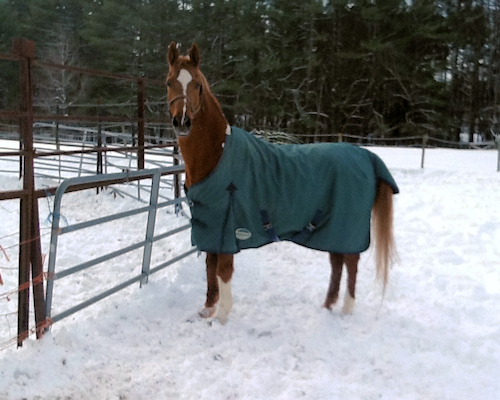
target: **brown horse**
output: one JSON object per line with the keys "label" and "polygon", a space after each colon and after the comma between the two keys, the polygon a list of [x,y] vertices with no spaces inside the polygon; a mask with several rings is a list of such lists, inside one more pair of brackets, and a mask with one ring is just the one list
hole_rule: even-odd
{"label": "brown horse", "polygon": [[[218,101],[212,93],[205,77],[199,69],[201,59],[198,46],[193,43],[188,56],[181,56],[175,43],[171,42],[167,57],[169,68],[167,79],[168,103],[173,125],[185,164],[186,172],[185,186],[187,190],[209,177],[216,168],[223,155],[226,138],[230,133],[230,128]],[[396,190],[385,182],[376,182],[371,210],[373,227],[372,235],[376,245],[376,263],[377,277],[381,278],[385,289],[387,283],[389,264],[394,251],[393,230],[393,204],[392,197]],[[207,283],[207,293],[205,305],[199,314],[205,318],[214,317],[224,324],[232,307],[231,279],[233,272],[233,254],[229,254],[207,251],[206,261]],[[347,289],[343,307],[343,313],[350,313],[354,308],[356,277],[360,253],[351,254],[330,252],[331,274],[330,283],[323,306],[329,310],[337,302],[343,265],[347,265],[348,279]],[[240,232],[244,239],[248,233]]]}

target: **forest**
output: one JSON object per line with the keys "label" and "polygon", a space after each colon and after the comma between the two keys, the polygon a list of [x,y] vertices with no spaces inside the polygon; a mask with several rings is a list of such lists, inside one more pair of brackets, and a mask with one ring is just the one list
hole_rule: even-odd
{"label": "forest", "polygon": [[[177,41],[181,52],[187,52],[194,41],[202,50],[202,68],[230,123],[249,129],[279,130],[316,139],[324,135],[347,134],[385,138],[428,135],[438,138],[457,141],[460,133],[481,133],[487,141],[500,131],[500,0],[129,0],[0,0],[0,53],[10,53],[12,38],[21,36],[36,42],[37,58],[55,63],[93,68],[162,80],[166,77],[166,48],[171,41]],[[91,103],[126,104],[134,101],[134,92],[130,87],[63,71],[38,74],[35,103],[42,108],[65,107]],[[17,64],[3,60],[0,64],[0,109],[13,109],[17,100]],[[151,102],[165,100],[165,91],[147,93]]]}

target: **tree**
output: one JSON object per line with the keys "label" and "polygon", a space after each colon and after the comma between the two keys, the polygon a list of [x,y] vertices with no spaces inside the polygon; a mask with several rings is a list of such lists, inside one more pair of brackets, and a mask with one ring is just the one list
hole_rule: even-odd
{"label": "tree", "polygon": [[455,116],[454,136],[464,129],[471,133],[477,132],[479,125],[480,110],[484,105],[484,99],[482,95],[485,90],[484,80],[486,75],[483,64],[488,47],[487,42],[489,34],[487,20],[483,2],[472,0],[449,0],[444,2],[443,1],[448,22],[453,33],[450,43],[452,57],[450,63],[451,81],[450,85],[451,101],[451,113]]}
{"label": "tree", "polygon": [[[65,109],[67,106],[77,102],[83,98],[86,88],[87,76],[83,76],[79,74],[61,69],[53,69],[45,68],[38,71],[36,82],[35,102],[39,106],[46,108],[49,112],[55,106]],[[51,33],[52,40],[46,43],[40,51],[40,58],[46,61],[61,65],[79,65],[79,48],[71,31],[67,28],[61,25],[56,25]]]}
{"label": "tree", "polygon": [[[17,65],[13,62],[5,61],[1,61],[2,65],[0,69],[0,109],[12,109],[14,105],[18,105],[18,76],[19,74]],[[17,35],[17,18],[16,14],[9,3],[0,0],[0,52],[6,53],[10,53],[12,41],[12,38]]]}
{"label": "tree", "polygon": [[[210,2],[196,0],[0,0],[0,34],[4,51],[9,52],[12,37],[21,35],[36,40],[38,58],[163,80],[166,74],[165,52],[168,45],[173,39],[185,53],[194,41],[202,48],[203,69],[229,120],[248,129],[261,128],[281,129],[299,135],[312,135],[317,141],[322,133],[338,133],[387,137],[428,133],[453,140],[465,125],[469,131],[487,132],[490,125],[500,119],[500,38],[500,0],[289,0],[215,0]],[[79,75],[42,72],[36,94],[39,102],[62,104],[77,101],[129,104],[134,103],[137,89],[135,83],[94,77],[84,83]],[[17,72],[13,62],[0,71],[1,101],[6,105],[13,100]],[[154,101],[164,98],[164,90],[148,91],[148,97]]]}

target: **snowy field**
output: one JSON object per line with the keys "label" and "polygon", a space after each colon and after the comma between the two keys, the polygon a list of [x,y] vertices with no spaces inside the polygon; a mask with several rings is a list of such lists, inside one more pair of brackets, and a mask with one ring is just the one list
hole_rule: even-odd
{"label": "snowy field", "polygon": [[[371,148],[387,162],[402,192],[395,199],[395,229],[399,258],[392,268],[385,300],[381,299],[381,285],[374,280],[375,271],[372,251],[363,254],[358,277],[357,302],[353,315],[342,316],[339,305],[331,312],[321,308],[329,280],[328,255],[283,242],[238,254],[233,282],[234,308],[226,325],[201,319],[196,313],[204,303],[205,285],[204,257],[194,255],[153,276],[141,289],[136,285],[53,325],[51,332],[38,342],[32,336],[19,350],[12,346],[0,352],[0,399],[254,399],[358,399],[487,400],[500,399],[500,173],[496,172],[496,151],[474,150],[426,150],[426,169],[420,170],[420,149]],[[54,312],[64,310],[86,296],[140,271],[140,253],[55,282]],[[81,233],[61,243],[57,269],[63,269],[108,250],[117,243],[125,245],[144,235],[143,219],[107,225],[96,234]],[[71,225],[94,216],[136,207],[134,199],[89,191],[68,195],[61,211]],[[0,252],[0,272],[5,283],[0,294],[17,286],[17,247],[10,247],[17,240],[18,212],[15,202],[0,202],[0,243],[7,251],[10,261]],[[0,343],[16,335],[15,299],[0,299]],[[189,231],[154,245],[155,262],[189,248]],[[162,228],[183,224],[187,220],[164,209],[157,223]],[[44,221],[50,212],[49,202],[40,202],[44,253],[48,245],[48,224]],[[18,187],[16,176],[1,175],[0,190]]]}

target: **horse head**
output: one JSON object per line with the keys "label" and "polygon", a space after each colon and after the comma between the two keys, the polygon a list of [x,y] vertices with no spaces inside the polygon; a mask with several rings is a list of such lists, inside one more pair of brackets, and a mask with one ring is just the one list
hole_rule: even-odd
{"label": "horse head", "polygon": [[205,79],[199,68],[201,60],[200,53],[198,46],[194,42],[187,57],[180,55],[176,43],[173,42],[169,45],[167,57],[169,68],[166,82],[167,84],[167,94],[169,109],[174,129],[177,136],[188,136],[191,130],[194,120],[202,107],[202,98],[204,87]]}

